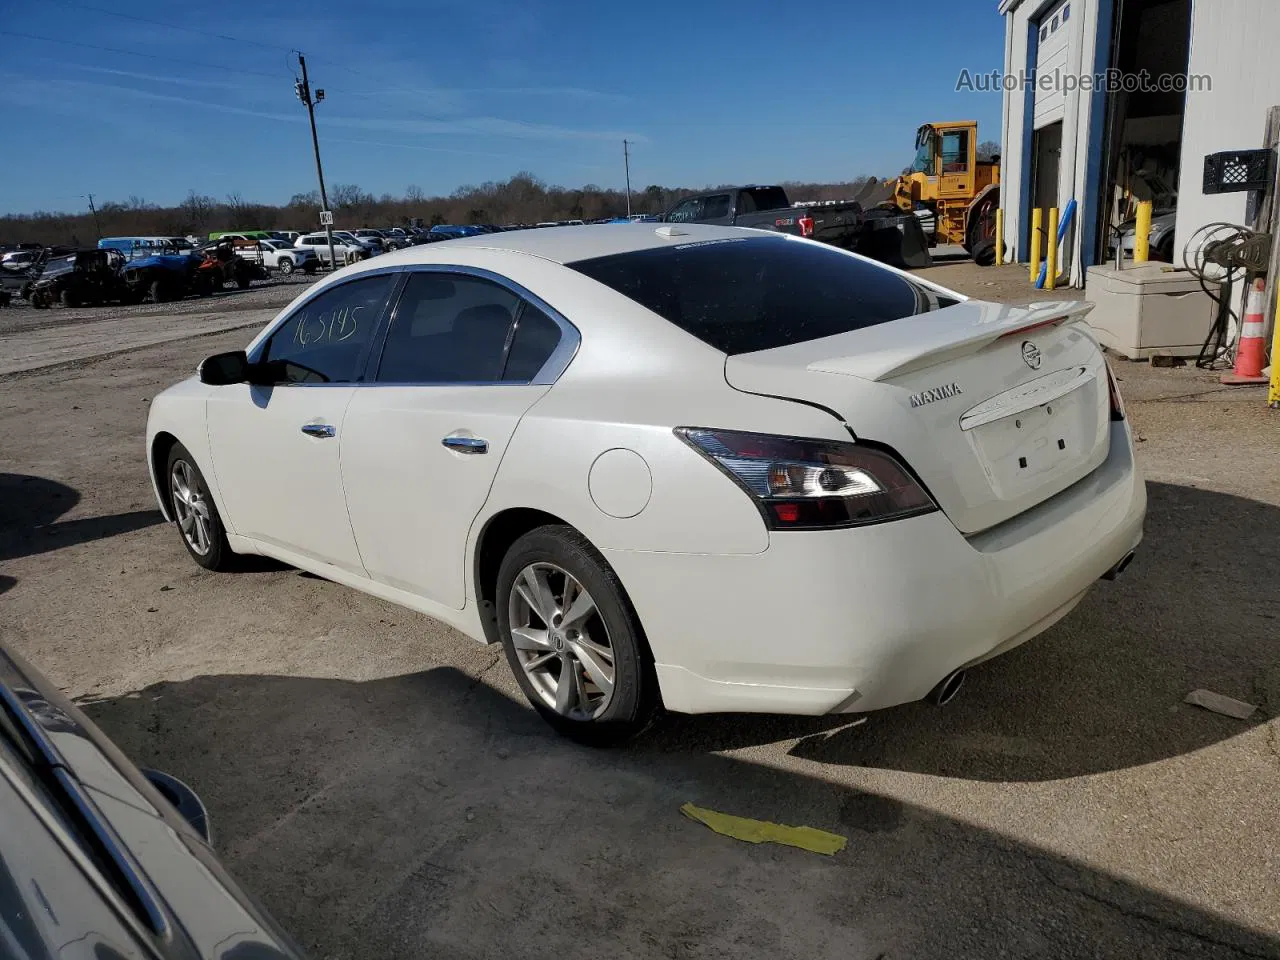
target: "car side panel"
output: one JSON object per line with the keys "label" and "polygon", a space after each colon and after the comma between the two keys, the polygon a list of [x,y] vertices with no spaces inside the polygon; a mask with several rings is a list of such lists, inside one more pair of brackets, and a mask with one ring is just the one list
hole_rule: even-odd
{"label": "car side panel", "polygon": [[[147,461],[155,495],[166,520],[172,521],[165,493],[167,478],[158,471],[151,453],[157,436],[161,433],[170,434],[186,447],[204,475],[215,503],[229,533],[235,534],[234,521],[225,510],[223,494],[218,482],[209,448],[206,420],[206,402],[211,388],[199,382],[198,378],[192,377],[169,388],[153,398],[149,412],[146,439]],[[159,471],[163,471],[166,464],[160,463]]]}

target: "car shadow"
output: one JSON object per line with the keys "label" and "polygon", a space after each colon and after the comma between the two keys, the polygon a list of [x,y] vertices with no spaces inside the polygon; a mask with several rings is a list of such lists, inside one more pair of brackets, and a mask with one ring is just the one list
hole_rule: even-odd
{"label": "car shadow", "polygon": [[0,561],[11,560],[126,533],[162,523],[164,519],[157,509],[140,510],[111,515],[64,520],[57,519],[80,503],[80,493],[59,482],[36,476],[0,473]]}
{"label": "car shadow", "polygon": [[[1280,706],[1280,663],[1275,652],[1280,596],[1273,582],[1274,566],[1259,559],[1275,556],[1280,537],[1280,508],[1252,500],[1178,485],[1150,482],[1146,539],[1121,580],[1098,584],[1075,611],[1040,637],[970,671],[958,697],[944,708],[912,704],[864,716],[806,718],[729,715],[669,718],[643,748],[677,752],[694,743],[705,749],[726,750],[796,738],[791,754],[829,764],[893,769],[974,780],[1050,780],[1136,766],[1188,753],[1237,735],[1275,715]],[[1202,687],[1260,706],[1248,721],[1231,719],[1182,703],[1187,692]],[[1222,611],[1233,610],[1232,626],[1224,627]]]}
{"label": "car shadow", "polygon": [[[705,751],[588,750],[556,736],[526,707],[451,666],[365,682],[277,676],[202,676],[83,706],[136,762],[166,770],[194,786],[209,807],[215,848],[293,935],[317,956],[560,957],[579,953],[625,957],[744,957],[937,958],[1009,956],[1187,956],[1223,958],[1280,956],[1280,941],[1217,915],[1050,851],[896,798]],[[679,815],[686,800],[737,815],[828,829],[849,837],[849,847],[830,859],[786,847],[755,846],[724,838]]]}

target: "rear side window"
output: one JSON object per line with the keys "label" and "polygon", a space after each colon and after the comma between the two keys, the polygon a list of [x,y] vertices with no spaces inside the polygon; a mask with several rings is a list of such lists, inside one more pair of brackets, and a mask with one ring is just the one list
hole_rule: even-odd
{"label": "rear side window", "polygon": [[713,347],[728,354],[747,353],[822,338],[895,320],[957,302],[876,264],[821,245],[767,237],[718,240],[651,249],[574,262],[567,266],[614,289]]}
{"label": "rear side window", "polygon": [[705,198],[702,215],[702,219],[717,219],[727,217],[730,213],[731,199],[729,194],[719,194]]}
{"label": "rear side window", "polygon": [[488,280],[467,275],[419,271],[410,275],[396,309],[376,377],[379,382],[404,383],[491,383],[501,380],[508,339],[520,299],[508,289]]}
{"label": "rear side window", "polygon": [[524,382],[532,380],[543,367],[560,342],[562,332],[558,324],[539,309],[526,302],[521,310],[507,360],[503,379],[507,381]]}

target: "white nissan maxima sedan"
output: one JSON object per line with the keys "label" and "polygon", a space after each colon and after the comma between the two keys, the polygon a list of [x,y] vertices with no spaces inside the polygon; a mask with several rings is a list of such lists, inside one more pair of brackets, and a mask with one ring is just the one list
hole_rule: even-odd
{"label": "white nissan maxima sedan", "polygon": [[866,711],[922,699],[948,700],[966,669],[1028,640],[1068,613],[1098,579],[1117,576],[1140,543],[1146,499],[1120,397],[1078,302],[1007,306],[977,301],[845,251],[796,237],[714,226],[635,224],[502,233],[403,250],[343,269],[297,298],[243,350],[207,358],[196,376],[154,398],[147,428],[148,461],[160,506],[199,565],[224,570],[242,554],[263,554],[430,615],[481,642],[502,643],[516,678],[535,709],[561,731],[584,741],[612,741],[639,731],[660,707],[681,712],[741,711],[816,714]]}

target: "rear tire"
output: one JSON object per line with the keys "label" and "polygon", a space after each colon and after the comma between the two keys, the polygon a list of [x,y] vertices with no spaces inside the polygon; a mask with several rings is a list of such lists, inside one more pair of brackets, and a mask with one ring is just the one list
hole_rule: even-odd
{"label": "rear tire", "polygon": [[292,274],[295,268],[293,260],[287,257],[278,258],[277,264],[277,268],[280,274],[284,276],[288,276]]}
{"label": "rear tire", "polygon": [[251,277],[246,273],[238,273],[235,281],[237,286],[240,290],[246,290],[250,288],[252,281]]}
{"label": "rear tire", "polygon": [[620,743],[642,732],[656,716],[659,702],[656,673],[641,625],[617,576],[596,549],[578,531],[564,525],[548,525],[531,530],[511,545],[499,569],[495,593],[499,631],[514,677],[534,709],[558,732],[580,743],[599,747]]}
{"label": "rear tire", "polygon": [[75,308],[80,306],[80,300],[71,289],[63,289],[60,293],[59,298],[61,305],[65,308]]}
{"label": "rear tire", "polygon": [[228,571],[236,566],[238,558],[230,549],[225,530],[202,473],[187,449],[180,443],[175,443],[170,452],[163,481],[173,517],[184,545],[197,564],[210,571]]}
{"label": "rear tire", "polygon": [[157,304],[165,302],[168,299],[166,286],[161,280],[157,279],[150,282],[147,288],[149,298],[152,302]]}

